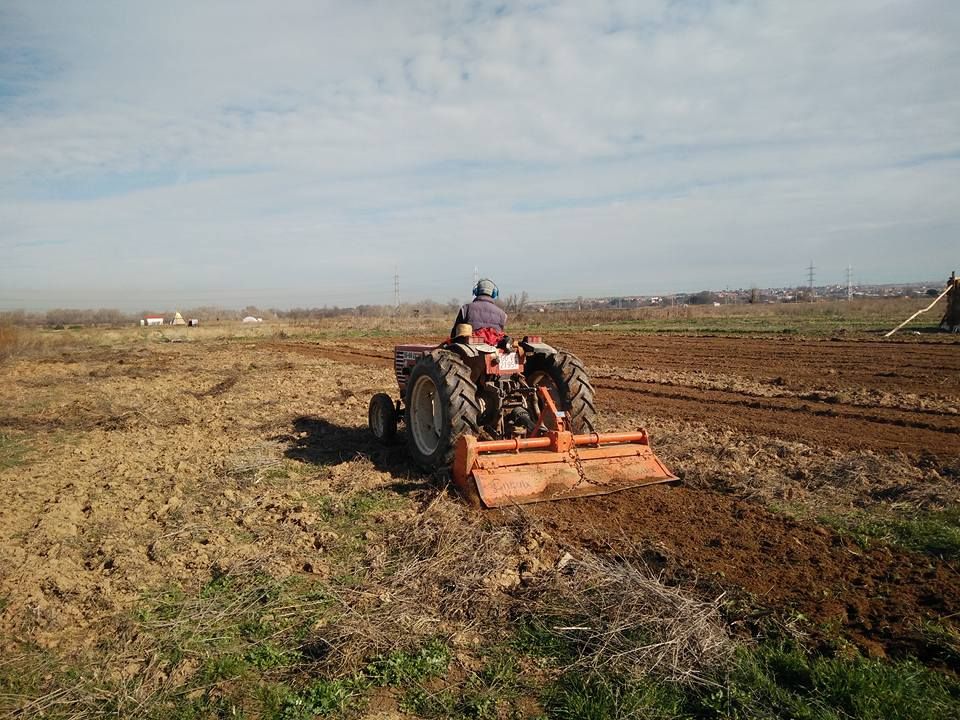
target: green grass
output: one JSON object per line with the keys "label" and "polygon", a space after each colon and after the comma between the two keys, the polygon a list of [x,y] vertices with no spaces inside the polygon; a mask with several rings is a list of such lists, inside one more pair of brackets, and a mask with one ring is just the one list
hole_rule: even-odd
{"label": "green grass", "polygon": [[851,658],[812,656],[791,645],[765,645],[754,651],[742,650],[735,667],[722,688],[706,697],[698,709],[714,713],[716,717],[788,717],[830,720],[845,718],[859,718],[863,720],[934,719],[960,716],[960,682],[956,678],[931,670],[912,660],[893,662],[855,657]]}
{"label": "green grass", "polygon": [[309,720],[318,716],[341,715],[352,708],[360,705],[363,697],[370,686],[363,677],[358,675],[350,678],[330,680],[324,679],[315,680],[306,688],[298,692],[285,692],[276,706],[267,716],[276,720]]}
{"label": "green grass", "polygon": [[745,719],[848,720],[938,720],[948,717],[960,717],[960,681],[955,677],[933,671],[914,661],[889,662],[858,657],[848,658],[813,656],[794,646],[770,644],[753,649],[742,649],[728,674],[714,678],[715,684],[691,687],[673,686],[648,679],[633,681],[592,672],[573,672],[563,675],[545,692],[544,705],[550,718],[609,719],[634,717],[715,719],[728,718]]}
{"label": "green grass", "polygon": [[450,651],[446,644],[435,638],[415,652],[397,651],[377,658],[366,667],[365,674],[374,684],[381,685],[399,686],[415,683],[442,676],[447,670],[451,657]]}
{"label": "green grass", "polygon": [[922,625],[921,631],[926,642],[934,657],[948,667],[960,668],[960,630],[947,622],[928,621]]}
{"label": "green grass", "polygon": [[[724,718],[795,718],[799,720],[885,720],[960,717],[960,678],[929,668],[914,659],[894,661],[868,659],[855,654],[833,656],[812,654],[797,644],[770,641],[755,647],[741,647],[730,667],[707,675],[705,684],[687,686],[667,683],[650,676],[632,680],[613,674],[578,668],[563,673],[541,690],[541,700],[548,717],[565,719],[666,718],[717,719]],[[558,634],[551,633],[549,620],[528,618],[517,625],[513,648],[553,667],[571,667],[577,649]],[[941,661],[956,666],[960,637],[950,625],[928,624],[923,631],[942,651]]]}
{"label": "green grass", "polygon": [[520,653],[534,658],[544,665],[562,665],[572,663],[577,657],[577,649],[568,637],[558,634],[550,629],[554,626],[567,624],[565,620],[548,617],[527,615],[521,618],[516,622],[511,646]]}
{"label": "green grass", "polygon": [[685,710],[685,698],[682,691],[672,686],[652,680],[631,683],[622,678],[608,676],[595,672],[571,672],[563,676],[544,692],[543,704],[548,716],[560,720],[611,720],[619,718],[664,718],[691,717]]}
{"label": "green grass", "polygon": [[[37,649],[35,657],[49,662],[0,667],[0,697],[36,697],[54,673],[56,686],[72,688],[62,707],[47,707],[45,716],[127,716],[136,709],[139,716],[162,718],[254,717],[269,720],[360,717],[375,688],[389,688],[403,712],[430,719],[485,720],[543,717],[565,720],[615,720],[619,718],[759,719],[836,720],[930,720],[960,716],[960,681],[956,676],[932,670],[913,660],[891,662],[860,657],[815,655],[794,644],[769,642],[755,647],[742,647],[729,666],[709,674],[702,685],[669,684],[651,675],[633,679],[601,670],[571,666],[576,651],[560,638],[547,638],[550,623],[530,619],[519,625],[514,642],[479,652],[480,669],[467,672],[452,665],[453,650],[441,637],[375,657],[355,673],[337,677],[320,676],[299,650],[301,635],[278,633],[277,610],[291,599],[289,586],[273,583],[259,595],[264,603],[260,618],[242,623],[194,623],[209,649],[202,657],[199,646],[178,636],[160,644],[177,650],[167,656],[172,668],[182,661],[203,659],[194,673],[177,686],[155,695],[143,709],[135,703],[136,688],[61,663]],[[217,604],[228,598],[258,601],[250,585],[220,579],[194,595],[173,593],[157,607],[156,599],[139,632],[160,631],[184,616],[172,607],[204,599],[248,616],[243,603]],[[957,642],[952,628],[933,625],[925,631],[943,637],[945,645]],[[225,643],[209,634],[215,627],[234,638]]]}
{"label": "green grass", "polygon": [[25,463],[25,458],[29,450],[28,446],[21,440],[7,434],[0,433],[0,471],[19,466]]}
{"label": "green grass", "polygon": [[374,513],[398,508],[402,501],[394,494],[375,490],[373,491],[360,491],[346,497],[316,496],[311,499],[317,508],[322,519],[328,522],[352,526]]}
{"label": "green grass", "polygon": [[399,650],[374,658],[362,671],[347,677],[334,679],[322,678],[315,679],[302,689],[296,692],[287,690],[276,705],[275,712],[267,716],[280,720],[305,720],[319,716],[341,715],[362,706],[366,694],[373,687],[396,687],[406,690],[408,694],[422,692],[424,682],[441,677],[446,674],[451,658],[450,650],[444,642],[434,638],[418,648]]}
{"label": "green grass", "polygon": [[860,513],[841,516],[823,515],[818,518],[821,522],[849,535],[861,545],[865,547],[878,542],[951,560],[960,559],[960,508],[955,507],[941,511],[917,513],[914,517],[892,518]]}
{"label": "green grass", "polygon": [[421,684],[408,687],[400,704],[401,709],[425,718],[454,718],[460,720],[493,720],[497,718],[518,716],[517,701],[523,693],[533,693],[532,686],[521,678],[518,658],[507,648],[495,648],[485,653],[483,666],[479,671],[470,673],[459,683],[438,689],[429,689]]}

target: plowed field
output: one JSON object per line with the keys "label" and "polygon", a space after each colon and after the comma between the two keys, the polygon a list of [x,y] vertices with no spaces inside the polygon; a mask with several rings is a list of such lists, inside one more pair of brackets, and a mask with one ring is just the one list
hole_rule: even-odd
{"label": "plowed field", "polygon": [[[924,630],[932,623],[952,629],[960,612],[960,568],[952,551],[926,547],[897,532],[875,533],[869,543],[849,532],[850,518],[882,519],[886,527],[956,509],[960,500],[960,344],[955,341],[896,341],[619,335],[586,331],[548,339],[582,357],[594,380],[602,430],[648,428],[655,450],[681,479],[681,485],[523,507],[524,527],[539,529],[535,564],[523,547],[499,557],[494,588],[503,598],[530,581],[532,568],[555,568],[563,554],[587,553],[646,565],[668,582],[704,599],[724,598],[732,627],[746,628],[763,616],[798,629],[814,642],[849,643],[872,656],[915,656],[943,666],[943,657]],[[192,340],[187,333],[179,343],[160,343],[143,334],[115,346],[83,348],[6,362],[0,392],[0,628],[0,638],[63,652],[89,647],[146,596],[168,586],[198,588],[223,568],[256,561],[274,576],[345,577],[344,559],[359,551],[362,567],[377,568],[390,544],[381,537],[433,508],[439,488],[409,463],[402,445],[384,449],[366,431],[367,401],[377,391],[394,393],[391,338],[314,341],[277,336],[252,341]],[[376,523],[330,526],[333,517],[360,517],[364,493],[376,493],[377,507],[401,509],[372,516]],[[518,512],[486,513],[492,527],[515,528]]]}
{"label": "plowed field", "polygon": [[[687,419],[725,428],[830,447],[960,455],[960,350],[956,343],[891,342],[677,337],[579,336],[552,337],[553,343],[577,354],[590,367],[600,409],[676,420]],[[356,364],[382,365],[391,363],[389,344],[371,346],[341,344],[330,347],[292,345],[289,350]]]}
{"label": "plowed field", "polygon": [[[924,621],[960,614],[960,569],[952,562],[887,547],[864,549],[848,538],[812,522],[791,520],[764,504],[743,501],[737,494],[786,503],[801,496],[813,512],[844,512],[854,508],[881,508],[909,501],[921,507],[956,506],[960,476],[960,344],[953,342],[894,342],[676,337],[635,337],[586,334],[550,338],[551,342],[579,355],[589,367],[607,429],[642,424],[652,429],[655,449],[661,426],[660,454],[695,488],[662,488],[528,507],[565,543],[613,555],[646,557],[652,547],[663,566],[716,587],[744,590],[762,604],[796,612],[824,626],[842,626],[844,635],[870,653],[924,654],[919,629]],[[385,367],[391,362],[389,340],[375,343],[277,344],[270,349],[326,358],[345,363]]]}

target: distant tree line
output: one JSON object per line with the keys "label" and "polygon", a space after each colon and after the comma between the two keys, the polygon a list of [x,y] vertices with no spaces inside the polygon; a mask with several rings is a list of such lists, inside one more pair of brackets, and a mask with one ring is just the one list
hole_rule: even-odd
{"label": "distant tree line", "polygon": [[[376,317],[454,315],[462,303],[455,297],[444,304],[429,299],[411,303],[404,303],[400,306],[364,304],[353,307],[327,306],[319,307],[298,307],[287,309],[268,308],[264,309],[251,305],[238,309],[209,306],[179,309],[182,317],[187,320],[193,318],[206,322],[238,321],[249,316],[270,320],[305,321],[316,321],[330,318],[351,317],[378,318]],[[136,325],[145,317],[160,316],[170,321],[178,310],[165,310],[147,309],[134,313],[111,309],[86,309],[58,308],[42,312],[31,312],[20,310],[0,312],[0,323],[11,325],[62,328],[74,326],[113,326]],[[525,293],[518,296],[511,296],[503,305],[508,307],[508,312],[520,313],[527,303],[527,297]]]}

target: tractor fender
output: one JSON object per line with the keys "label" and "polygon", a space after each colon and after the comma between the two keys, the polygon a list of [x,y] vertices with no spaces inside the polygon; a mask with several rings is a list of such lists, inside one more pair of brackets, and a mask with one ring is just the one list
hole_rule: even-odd
{"label": "tractor fender", "polygon": [[540,342],[530,342],[525,340],[520,343],[521,346],[527,354],[532,354],[553,355],[557,353],[557,350],[548,344]]}
{"label": "tractor fender", "polygon": [[497,352],[496,346],[482,343],[475,344],[451,343],[445,348],[455,352],[465,359],[478,357],[484,354],[491,354]]}

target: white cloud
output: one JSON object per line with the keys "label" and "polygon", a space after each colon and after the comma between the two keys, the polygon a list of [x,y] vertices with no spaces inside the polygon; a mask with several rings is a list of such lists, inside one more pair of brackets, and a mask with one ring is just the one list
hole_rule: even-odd
{"label": "white cloud", "polygon": [[96,287],[109,304],[121,304],[142,278],[164,297],[205,293],[228,301],[259,292],[281,302],[389,302],[394,264],[413,296],[464,295],[474,264],[498,278],[501,285],[550,296],[797,282],[808,259],[839,277],[851,261],[866,280],[937,276],[948,270],[960,215],[955,191],[960,167],[960,16],[949,1],[731,2],[572,2],[511,4],[501,13],[484,3],[19,3],[0,13],[0,69],[0,249],[7,260],[0,268],[0,306],[21,298]]}

